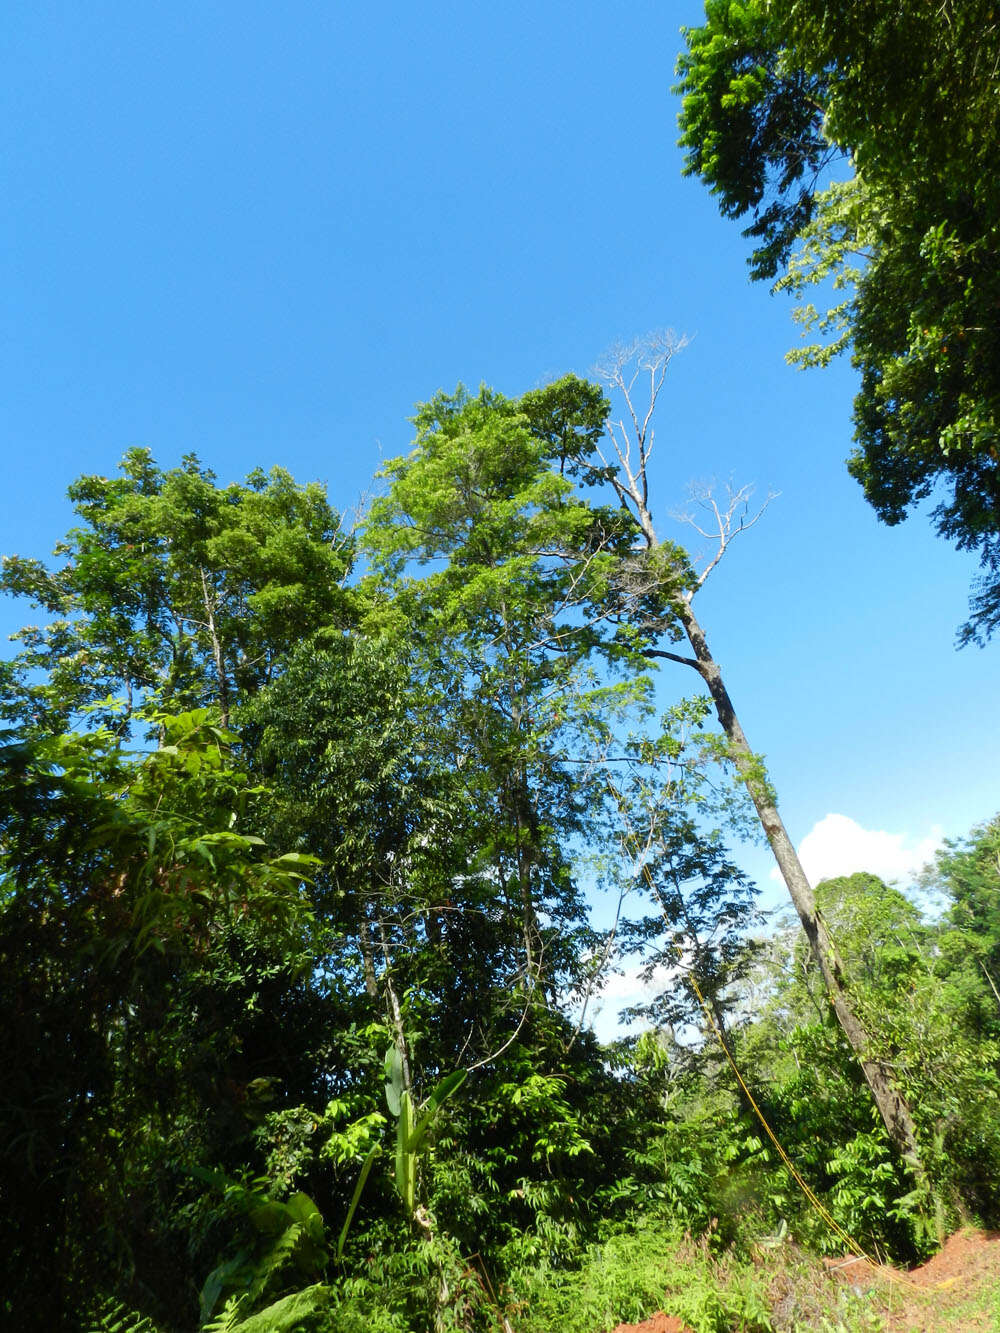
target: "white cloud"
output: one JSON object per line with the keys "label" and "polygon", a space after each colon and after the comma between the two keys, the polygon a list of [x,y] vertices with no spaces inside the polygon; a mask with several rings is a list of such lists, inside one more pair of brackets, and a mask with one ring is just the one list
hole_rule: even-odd
{"label": "white cloud", "polygon": [[629,1032],[640,1032],[648,1025],[644,1022],[621,1024],[618,1018],[620,1010],[634,1005],[648,1003],[664,991],[676,984],[677,969],[660,966],[655,967],[649,980],[641,979],[642,962],[634,961],[625,966],[622,972],[608,975],[599,989],[591,998],[587,1015],[587,1026],[592,1027],[601,1041],[610,1041]]}
{"label": "white cloud", "polygon": [[[825,879],[862,871],[874,874],[887,882],[910,883],[943,843],[943,830],[936,825],[927,836],[914,841],[908,834],[866,829],[849,817],[838,813],[829,813],[801,841],[799,852],[805,871],[813,884]],[[778,879],[778,871],[772,871],[772,878]]]}
{"label": "white cloud", "polygon": [[627,966],[622,973],[617,973],[607,976],[597,995],[597,1000],[623,1006],[631,1004],[648,1002],[670,986],[676,976],[676,970],[658,966],[654,970],[649,980],[643,980],[639,975],[643,966],[641,962],[636,962]]}

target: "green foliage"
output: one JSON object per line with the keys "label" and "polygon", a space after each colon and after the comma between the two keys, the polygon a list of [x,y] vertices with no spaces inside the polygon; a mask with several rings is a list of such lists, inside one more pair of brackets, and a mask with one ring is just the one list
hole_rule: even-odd
{"label": "green foliage", "polygon": [[439,1234],[430,1240],[404,1238],[380,1228],[371,1235],[371,1256],[363,1275],[344,1278],[336,1284],[333,1329],[360,1333],[371,1328],[383,1333],[411,1333],[415,1330],[474,1330],[478,1333],[498,1333],[502,1326],[491,1293],[475,1262],[465,1262],[452,1239]]}
{"label": "green foliage", "polygon": [[[3,1147],[9,1161],[6,1247],[12,1263],[6,1289],[15,1309],[33,1299],[41,1310],[71,1310],[78,1284],[127,1272],[133,1263],[131,1211],[144,1196],[157,1209],[179,1162],[198,1153],[211,1131],[233,1137],[246,1122],[233,1102],[241,1073],[243,1106],[251,1105],[253,1073],[244,1073],[218,1016],[229,1005],[242,1010],[248,983],[274,999],[301,984],[300,959],[310,917],[302,886],[305,858],[267,857],[259,838],[239,828],[246,785],[228,757],[226,737],[200,712],[162,721],[166,745],[149,755],[130,756],[120,738],[104,730],[11,742],[0,774],[4,795],[0,849],[0,953],[5,1011],[2,1058],[11,1071],[0,1096]],[[49,1253],[45,1283],[25,1255]],[[243,1016],[248,1037],[259,1020]]]}
{"label": "green foliage", "polygon": [[[82,1310],[119,1331],[192,1328],[199,1303],[206,1330],[485,1330],[597,1327],[667,1304],[696,1328],[769,1326],[759,1283],[730,1247],[757,1246],[783,1261],[788,1235],[838,1248],[734,1086],[721,1035],[784,1145],[842,1226],[899,1256],[921,1251],[960,1205],[994,1222],[1000,1165],[995,826],[942,854],[930,883],[949,900],[935,924],[870,875],[823,886],[819,895],[880,1058],[892,1063],[915,1106],[932,1188],[915,1194],[880,1130],[803,948],[780,936],[751,945],[755,893],[731,861],[722,835],[742,818],[720,771],[729,756],[705,727],[706,703],[683,700],[656,721],[645,666],[650,634],[670,633],[675,599],[690,573],[672,551],[633,561],[636,529],[622,508],[595,504],[593,450],[607,404],[596,388],[570,377],[514,400],[493,393],[440,395],[420,412],[414,453],[388,466],[389,489],[368,523],[366,575],[349,595],[340,588],[348,557],[322,493],[274,473],[222,491],[192,460],[172,473],[132,455],[119,482],[84,478],[75,492],[86,525],[71,538],[63,571],[20,570],[44,604],[73,622],[28,635],[34,656],[6,675],[12,732],[0,737],[0,1052],[0,1146],[5,1160],[2,1318],[74,1333]],[[630,947],[666,978],[645,1037],[602,1049],[580,1013]],[[603,937],[589,927],[582,883],[619,895],[618,921]],[[849,1311],[816,1303],[808,1319],[850,1325]],[[141,724],[151,726],[156,750],[127,748]],[[311,585],[293,607],[296,569]],[[131,684],[131,705],[106,696]]]}
{"label": "green foliage", "polygon": [[[949,928],[942,942],[953,978],[964,958],[981,977],[973,988],[970,980],[966,1003],[975,1006],[976,1026],[986,1031],[1000,1034],[1000,1000],[996,991],[1000,985],[1000,819],[995,819],[971,831],[969,839],[947,843],[924,877],[924,887],[946,896],[946,923]],[[987,992],[982,991],[982,982],[986,982]]]}
{"label": "green foliage", "polygon": [[629,707],[643,708],[648,682],[634,677],[613,682],[600,675],[603,665],[636,667],[640,660],[633,642],[618,632],[620,556],[631,546],[635,526],[621,507],[596,505],[570,480],[580,458],[593,447],[607,403],[597,389],[571,376],[516,401],[493,392],[441,394],[419,410],[415,450],[385,467],[389,492],[373,505],[364,540],[375,570],[364,585],[371,605],[364,622],[368,632],[406,641],[429,708],[446,728],[464,815],[458,817],[459,853],[466,852],[461,897],[478,888],[472,907],[496,923],[491,933],[506,953],[495,960],[493,976],[520,974],[520,991],[539,988],[549,999],[579,977],[581,956],[591,940],[568,850],[573,839],[585,840],[602,814],[599,778],[579,761],[610,742],[614,723]]}
{"label": "green foliage", "polygon": [[106,1298],[100,1305],[85,1325],[85,1333],[159,1333],[155,1324],[148,1318],[128,1309],[120,1302],[112,1298]]}
{"label": "green foliage", "polygon": [[[987,987],[946,920],[927,925],[912,902],[871,875],[860,874],[820,884],[816,896],[838,945],[857,1008],[871,1036],[873,1058],[889,1062],[916,1112],[917,1132],[929,1176],[924,1186],[915,1190],[902,1171],[881,1127],[873,1124],[862,1085],[846,1059],[846,1047],[830,1017],[822,985],[809,954],[795,938],[777,936],[770,948],[759,952],[754,967],[770,974],[753,996],[755,1020],[740,1031],[737,1052],[783,1145],[842,1227],[862,1244],[903,1257],[928,1254],[961,1215],[996,1216],[992,1185],[1000,1160],[995,1126],[1000,1116],[997,1045],[979,1025]],[[786,1180],[798,1232],[819,1246],[837,1248],[839,1240],[795,1198],[795,1187]]]}
{"label": "green foliage", "polygon": [[786,261],[794,241],[813,214],[816,184],[835,151],[823,131],[823,107],[827,92],[828,72],[799,68],[787,57],[780,18],[774,7],[759,0],[706,0],[705,27],[683,29],[688,50],[678,57],[679,90],[685,96],[680,118],[681,146],[687,150],[684,173],[700,175],[719,198],[722,213],[739,218],[752,211],[754,217],[745,234],[761,242],[753,255],[752,272],[756,278],[773,278]]}
{"label": "green foliage", "polygon": [[[202,1325],[202,1333],[269,1333],[329,1333],[331,1326],[330,1288],[324,1284],[316,1284],[278,1299],[252,1315],[243,1315],[248,1303],[248,1296],[232,1296],[220,1314]],[[339,1328],[339,1322],[331,1327]]]}
{"label": "green foliage", "polygon": [[[856,449],[848,465],[881,519],[894,524],[946,482],[950,491],[933,512],[939,533],[980,554],[983,572],[961,640],[986,639],[1000,623],[1000,474],[997,450],[999,389],[996,317],[1000,240],[1000,195],[992,165],[1000,136],[996,16],[989,0],[910,0],[891,8],[871,3],[834,8],[818,0],[744,1],[708,0],[704,27],[684,30],[688,50],[680,56],[681,127],[687,172],[701,175],[728,216],[753,215],[746,234],[758,242],[751,261],[753,277],[773,278],[797,296],[832,282],[836,303],[823,315],[807,304],[799,318],[833,340],[792,354],[800,364],[821,364],[849,345],[862,382],[855,401]],[[831,186],[826,168],[840,157],[854,179]]]}
{"label": "green foliage", "polygon": [[758,1333],[769,1333],[772,1327],[763,1290],[751,1268],[716,1264],[706,1249],[682,1240],[678,1228],[653,1216],[591,1248],[573,1269],[541,1267],[511,1278],[511,1301],[525,1313],[518,1325],[531,1333],[594,1333],[624,1321],[638,1322],[662,1308],[681,1319],[698,1333],[719,1333],[735,1327]]}
{"label": "green foliage", "polygon": [[[30,626],[19,633],[25,648],[6,675],[5,715],[40,720],[51,729],[87,714],[122,729],[144,699],[172,711],[215,704],[226,722],[233,699],[270,681],[285,653],[305,638],[348,615],[342,584],[351,564],[351,545],[319,484],[299,487],[283,469],[252,472],[245,483],[219,487],[214,475],[189,454],[179,468],[161,471],[147,450],[132,449],[123,458],[118,479],[84,475],[69,490],[82,524],[55,548],[64,563],[51,571],[41,561],[4,556],[0,590],[29,600],[54,619],[45,627]],[[123,695],[126,713],[108,712],[107,699]]]}
{"label": "green foliage", "polygon": [[415,1211],[417,1171],[423,1155],[421,1148],[443,1105],[465,1082],[468,1074],[463,1070],[453,1071],[437,1084],[423,1106],[415,1105],[410,1088],[405,1086],[402,1056],[398,1046],[392,1045],[385,1056],[385,1094],[389,1112],[396,1118],[395,1186],[409,1216]]}
{"label": "green foliage", "polygon": [[[235,1255],[219,1264],[207,1277],[200,1293],[201,1320],[210,1320],[223,1297],[234,1312],[242,1318],[266,1297],[287,1286],[293,1269],[295,1281],[321,1275],[328,1261],[324,1221],[312,1198],[299,1192],[283,1202],[266,1193],[263,1180],[249,1186],[219,1177],[217,1173],[199,1172],[209,1183],[223,1186],[225,1210],[239,1222],[247,1240]],[[289,1311],[305,1314],[308,1301],[303,1292],[297,1292],[289,1305]]]}

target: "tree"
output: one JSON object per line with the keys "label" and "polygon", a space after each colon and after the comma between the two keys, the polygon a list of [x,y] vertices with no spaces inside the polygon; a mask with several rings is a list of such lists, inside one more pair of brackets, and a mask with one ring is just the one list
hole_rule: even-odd
{"label": "tree", "polygon": [[[319,1219],[354,1218],[343,1260],[345,1299],[383,1283],[407,1327],[425,1326],[427,1306],[475,1286],[461,1253],[485,1253],[495,1286],[541,1254],[562,1262],[631,1194],[618,1185],[654,1112],[650,1094],[617,1077],[591,1032],[575,1030],[565,1011],[601,940],[588,925],[577,866],[586,848],[618,846],[605,762],[630,713],[649,714],[647,663],[618,621],[613,583],[634,534],[626,513],[577,492],[565,468],[599,436],[608,406],[599,387],[569,380],[516,401],[493,394],[440,396],[421,413],[414,455],[390,465],[390,487],[368,526],[366,576],[344,590],[349,555],[323,494],[280,475],[222,489],[194,461],[163,473],[144,454],[127,459],[123,479],[83,479],[74,489],[84,520],[63,549],[63,568],[13,560],[8,583],[66,619],[25,635],[27,648],[6,676],[5,707],[19,729],[0,758],[0,946],[10,1018],[2,1039],[13,1074],[0,1097],[7,1166],[7,1315],[30,1309],[54,1327],[105,1294],[181,1327],[207,1272],[206,1310],[227,1289],[279,1295],[299,1257],[316,1276]],[[454,1068],[470,1075],[420,1148],[426,1251],[400,1222],[389,1175],[370,1155],[385,1132],[382,1061],[389,1041],[400,1052],[400,1082],[415,1107]],[[159,748],[133,756],[124,747],[144,722],[159,736]],[[200,704],[174,720],[156,705]],[[293,848],[291,859],[270,860],[266,845]]]}
{"label": "tree", "polygon": [[[744,977],[754,954],[747,937],[762,918],[756,908],[757,889],[728,857],[719,825],[740,821],[744,810],[733,808],[732,792],[717,782],[719,757],[715,736],[703,730],[712,705],[704,696],[680,701],[661,718],[662,735],[630,739],[623,748],[629,761],[624,773],[606,780],[621,830],[618,862],[619,905],[613,940],[622,956],[638,955],[644,982],[665,979],[656,997],[627,1011],[627,1017],[649,1019],[658,1030],[673,1033],[694,1028],[707,1031],[713,1055],[716,1037],[726,1051],[730,994]],[[636,918],[634,902],[641,902],[646,914]],[[690,1042],[678,1048],[691,1055]]]}
{"label": "tree", "polygon": [[[1000,30],[988,0],[910,0],[891,8],[871,2],[833,7],[822,0],[707,0],[705,26],[685,30],[687,49],[678,60],[685,173],[699,175],[717,196],[724,215],[752,217],[745,233],[756,241],[750,273],[801,295],[811,286],[830,282],[847,295],[823,316],[807,304],[799,317],[834,340],[791,355],[802,364],[821,364],[848,346],[862,378],[854,413],[857,447],[848,464],[881,520],[894,525],[929,495],[939,498],[933,516],[940,533],[979,555],[983,570],[960,641],[985,640],[1000,624],[1000,319],[1000,190],[993,167],[1000,138]],[[839,161],[853,178],[830,186],[829,169]]]}
{"label": "tree", "polygon": [[974,829],[966,840],[948,841],[922,876],[923,886],[946,896],[946,920],[957,961],[971,963],[989,988],[977,1007],[979,1011],[978,1026],[987,1032],[1000,1033],[1000,872],[1000,816]]}
{"label": "tree", "polygon": [[[904,894],[870,874],[858,873],[818,883],[815,895],[837,941],[850,981],[853,1002],[872,1037],[873,1052],[890,1064],[910,1103],[918,1108],[923,1161],[934,1185],[936,1209],[928,1210],[928,1197],[913,1196],[901,1181],[894,1186],[902,1196],[893,1206],[898,1218],[909,1220],[919,1250],[941,1242],[947,1217],[992,1216],[997,1206],[995,1167],[1000,1141],[997,1127],[1000,1102],[995,1031],[984,1030],[981,1020],[986,1002],[993,1000],[966,935],[946,917],[930,923]],[[789,950],[787,941],[777,952],[786,968],[759,1016],[754,1045],[772,1028],[770,1046],[791,1042],[808,1071],[786,1069],[780,1079],[787,1088],[809,1082],[846,1085],[835,1067],[843,1056],[843,1041],[833,1042],[823,1003],[824,985],[814,960],[799,943]],[[870,1126],[854,1106],[854,1127],[832,1123],[826,1138],[839,1146],[833,1156],[842,1192],[864,1194],[864,1172],[884,1150],[871,1141]],[[786,1113],[795,1118],[795,1098],[785,1094]],[[878,1226],[878,1201],[868,1225]],[[807,1122],[824,1115],[818,1108],[808,1113]],[[807,1133],[825,1137],[814,1122]],[[856,1101],[844,1087],[843,1102]]]}
{"label": "tree", "polygon": [[270,858],[245,826],[246,782],[228,756],[228,739],[202,712],[160,719],[166,743],[147,756],[130,756],[119,737],[106,729],[45,737],[6,736],[0,756],[0,982],[6,1019],[0,1040],[7,1077],[0,1092],[0,1145],[3,1155],[4,1309],[11,1318],[55,1329],[76,1328],[93,1293],[127,1289],[139,1267],[155,1301],[176,1311],[185,1298],[183,1263],[174,1261],[171,1283],[156,1280],[167,1257],[177,1249],[186,1169],[247,1148],[255,1091],[286,1078],[291,1097],[303,1068],[301,1035],[288,1020],[298,1005],[308,964],[309,908],[301,882],[312,861],[296,854]]}
{"label": "tree", "polygon": [[[652,336],[613,353],[602,373],[625,409],[621,420],[607,419],[605,452],[597,445],[566,459],[566,468],[586,483],[610,487],[632,524],[633,546],[622,558],[616,578],[609,580],[610,597],[634,651],[651,658],[687,665],[700,676],[712,700],[726,743],[726,753],[751,799],[817,963],[839,1023],[860,1064],[892,1142],[920,1174],[920,1152],[912,1113],[889,1065],[873,1053],[869,1035],[857,1015],[844,968],[804,870],[778,811],[775,795],[762,764],[750,746],[716,659],[694,610],[693,599],[727,551],[732,541],[757,519],[748,516],[744,497],[737,495],[726,507],[709,506],[715,522],[715,552],[699,573],[683,549],[658,537],[650,509],[649,462],[654,443],[654,413],[669,365],[679,344],[672,334]],[[664,638],[676,641],[684,636],[693,656],[657,646]],[[644,400],[640,399],[640,382],[648,387]]]}
{"label": "tree", "polygon": [[408,1016],[421,1032],[421,1061],[432,1069],[450,1068],[462,1054],[474,1060],[498,1044],[493,1027],[511,1007],[511,989],[518,976],[518,930],[494,910],[496,889],[489,877],[488,836],[478,819],[477,756],[463,753],[440,674],[421,675],[419,655],[387,634],[372,640],[359,633],[293,654],[281,676],[241,712],[251,743],[253,771],[267,783],[268,794],[261,808],[265,831],[272,839],[279,833],[323,860],[315,875],[313,898],[328,927],[324,966],[368,998],[358,1020],[380,1014],[401,1054],[407,1088],[414,1076]]}
{"label": "tree", "polygon": [[[569,840],[583,835],[603,797],[594,798],[592,777],[566,748],[572,739],[602,733],[600,710],[636,693],[631,683],[608,687],[588,674],[599,654],[625,657],[602,618],[609,578],[631,536],[618,508],[595,505],[574,492],[563,461],[589,446],[602,427],[605,405],[600,389],[575,380],[512,401],[490,390],[436,396],[416,416],[417,444],[410,456],[386,464],[389,492],[373,505],[364,540],[381,574],[369,587],[372,604],[365,625],[401,624],[423,658],[425,679],[444,667],[456,756],[480,831],[478,863],[503,911],[519,917],[523,955],[522,985],[552,1000],[575,973],[585,940],[581,899],[568,859]],[[410,573],[414,565],[431,567],[422,579]]]}
{"label": "tree", "polygon": [[[47,626],[24,628],[18,636],[26,647],[4,675],[5,713],[12,718],[34,717],[40,730],[58,731],[65,721],[84,716],[123,729],[142,701],[177,710],[214,704],[225,727],[236,700],[271,680],[283,655],[306,637],[349,618],[344,582],[352,564],[351,542],[318,483],[300,488],[282,469],[252,472],[244,485],[217,486],[214,474],[190,454],[179,468],[161,471],[146,450],[133,449],[123,458],[118,479],[84,475],[68,491],[83,522],[56,549],[64,564],[51,571],[39,560],[4,556],[0,590],[31,600],[54,618]],[[126,710],[101,708],[102,701],[121,692],[127,703]]]}

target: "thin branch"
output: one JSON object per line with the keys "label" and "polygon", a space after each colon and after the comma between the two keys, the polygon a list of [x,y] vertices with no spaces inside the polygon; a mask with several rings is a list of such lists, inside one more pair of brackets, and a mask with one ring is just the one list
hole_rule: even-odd
{"label": "thin branch", "polygon": [[693,513],[686,511],[674,513],[671,517],[693,528],[700,536],[715,543],[715,552],[697,577],[695,585],[685,596],[690,601],[722,559],[733,540],[756,524],[779,493],[771,490],[758,510],[751,515],[749,506],[754,487],[748,484],[734,491],[731,483],[727,483],[725,508],[721,506],[710,486],[693,489],[693,496],[699,508],[711,516],[710,526],[702,526]]}

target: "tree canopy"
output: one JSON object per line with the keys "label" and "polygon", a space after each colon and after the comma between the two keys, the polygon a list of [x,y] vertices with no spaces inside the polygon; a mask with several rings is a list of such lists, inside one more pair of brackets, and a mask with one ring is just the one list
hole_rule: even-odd
{"label": "tree canopy", "polygon": [[[217,486],[215,475],[189,454],[178,468],[161,470],[146,449],[128,451],[116,477],[82,476],[68,491],[82,522],[54,551],[63,563],[51,570],[38,560],[4,556],[0,591],[28,599],[51,618],[45,626],[28,626],[19,633],[25,648],[5,673],[7,715],[34,714],[49,726],[88,715],[120,727],[142,703],[162,701],[177,709],[215,704],[225,724],[235,698],[271,680],[281,655],[319,629],[343,623],[348,613],[343,585],[352,562],[351,542],[320,484],[298,486],[285,470],[253,471],[244,484]],[[122,691],[128,708],[107,713],[93,707]]]}
{"label": "tree canopy", "polygon": [[892,525],[929,497],[938,532],[980,556],[982,568],[961,640],[985,640],[1000,623],[1000,319],[1000,192],[994,168],[1000,133],[1000,28],[987,0],[832,5],[820,0],[707,0],[705,25],[685,30],[687,47],[678,64],[685,171],[702,177],[728,217],[750,217],[751,273],[804,296],[813,285],[834,294],[835,304],[823,315],[808,303],[797,313],[830,341],[791,354],[802,364],[821,364],[848,346],[861,377],[854,413],[856,448],[848,464],[880,518]]}

